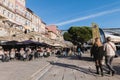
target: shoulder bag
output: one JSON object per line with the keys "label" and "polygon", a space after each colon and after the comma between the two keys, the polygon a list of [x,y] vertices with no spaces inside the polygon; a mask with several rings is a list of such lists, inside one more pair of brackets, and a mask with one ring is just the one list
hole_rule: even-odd
{"label": "shoulder bag", "polygon": [[115,52],[115,57],[119,57],[119,54],[118,53],[110,43],[108,43],[112,48]]}

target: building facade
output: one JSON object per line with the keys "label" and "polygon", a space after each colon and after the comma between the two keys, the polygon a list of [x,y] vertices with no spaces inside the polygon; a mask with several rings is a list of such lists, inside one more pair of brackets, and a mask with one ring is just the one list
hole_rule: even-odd
{"label": "building facade", "polygon": [[104,32],[106,37],[109,37],[107,36],[111,37],[112,41],[116,43],[120,43],[120,28],[106,28],[108,29],[103,29]]}
{"label": "building facade", "polygon": [[52,45],[57,46],[64,46],[64,42],[63,35],[62,36],[60,29],[59,31],[56,25],[50,25],[46,26],[46,27],[48,31],[49,37],[52,41]]}
{"label": "building facade", "polygon": [[26,0],[0,0],[0,41],[7,41],[14,40],[21,41],[26,40],[30,38],[33,38],[33,40],[42,42],[43,41],[47,43],[52,44],[57,42],[62,43],[60,42],[64,40],[63,39],[62,34],[61,36],[59,29],[58,31],[57,26],[53,25],[49,26],[49,29],[48,27],[46,31],[46,23],[42,21],[40,17],[35,14],[31,9],[27,8],[26,7]]}

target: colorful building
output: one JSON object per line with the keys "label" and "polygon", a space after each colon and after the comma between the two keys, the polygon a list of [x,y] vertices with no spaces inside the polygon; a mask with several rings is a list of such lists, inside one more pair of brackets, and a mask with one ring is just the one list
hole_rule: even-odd
{"label": "colorful building", "polygon": [[[21,41],[31,38],[33,38],[33,40],[38,41],[43,41],[47,43],[52,44],[57,42],[61,43],[62,40],[63,42],[63,36],[61,34],[60,30],[58,30],[56,25],[52,25],[46,26],[46,23],[42,21],[42,19],[34,13],[31,9],[27,8],[26,7],[26,0],[0,0],[0,34],[1,32],[0,37],[0,41],[5,41],[14,40]],[[46,30],[47,28],[47,32]]]}

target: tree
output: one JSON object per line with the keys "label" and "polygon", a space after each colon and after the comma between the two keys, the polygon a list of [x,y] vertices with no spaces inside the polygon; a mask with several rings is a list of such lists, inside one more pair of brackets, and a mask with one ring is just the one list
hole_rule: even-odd
{"label": "tree", "polygon": [[70,41],[74,44],[76,44],[80,42],[81,43],[83,43],[91,39],[92,37],[92,29],[90,27],[84,26],[81,27],[77,26],[73,26],[69,28],[68,32],[64,33],[64,35],[63,35],[65,40]]}
{"label": "tree", "polygon": [[63,35],[65,40],[67,41],[71,41],[71,34],[70,34],[67,32],[66,31]]}

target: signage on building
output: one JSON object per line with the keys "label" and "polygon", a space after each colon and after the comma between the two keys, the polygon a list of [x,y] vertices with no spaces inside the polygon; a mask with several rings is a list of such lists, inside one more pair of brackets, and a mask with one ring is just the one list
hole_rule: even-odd
{"label": "signage on building", "polygon": [[93,42],[94,43],[95,38],[100,38],[100,34],[98,25],[96,23],[92,23],[92,30]]}

